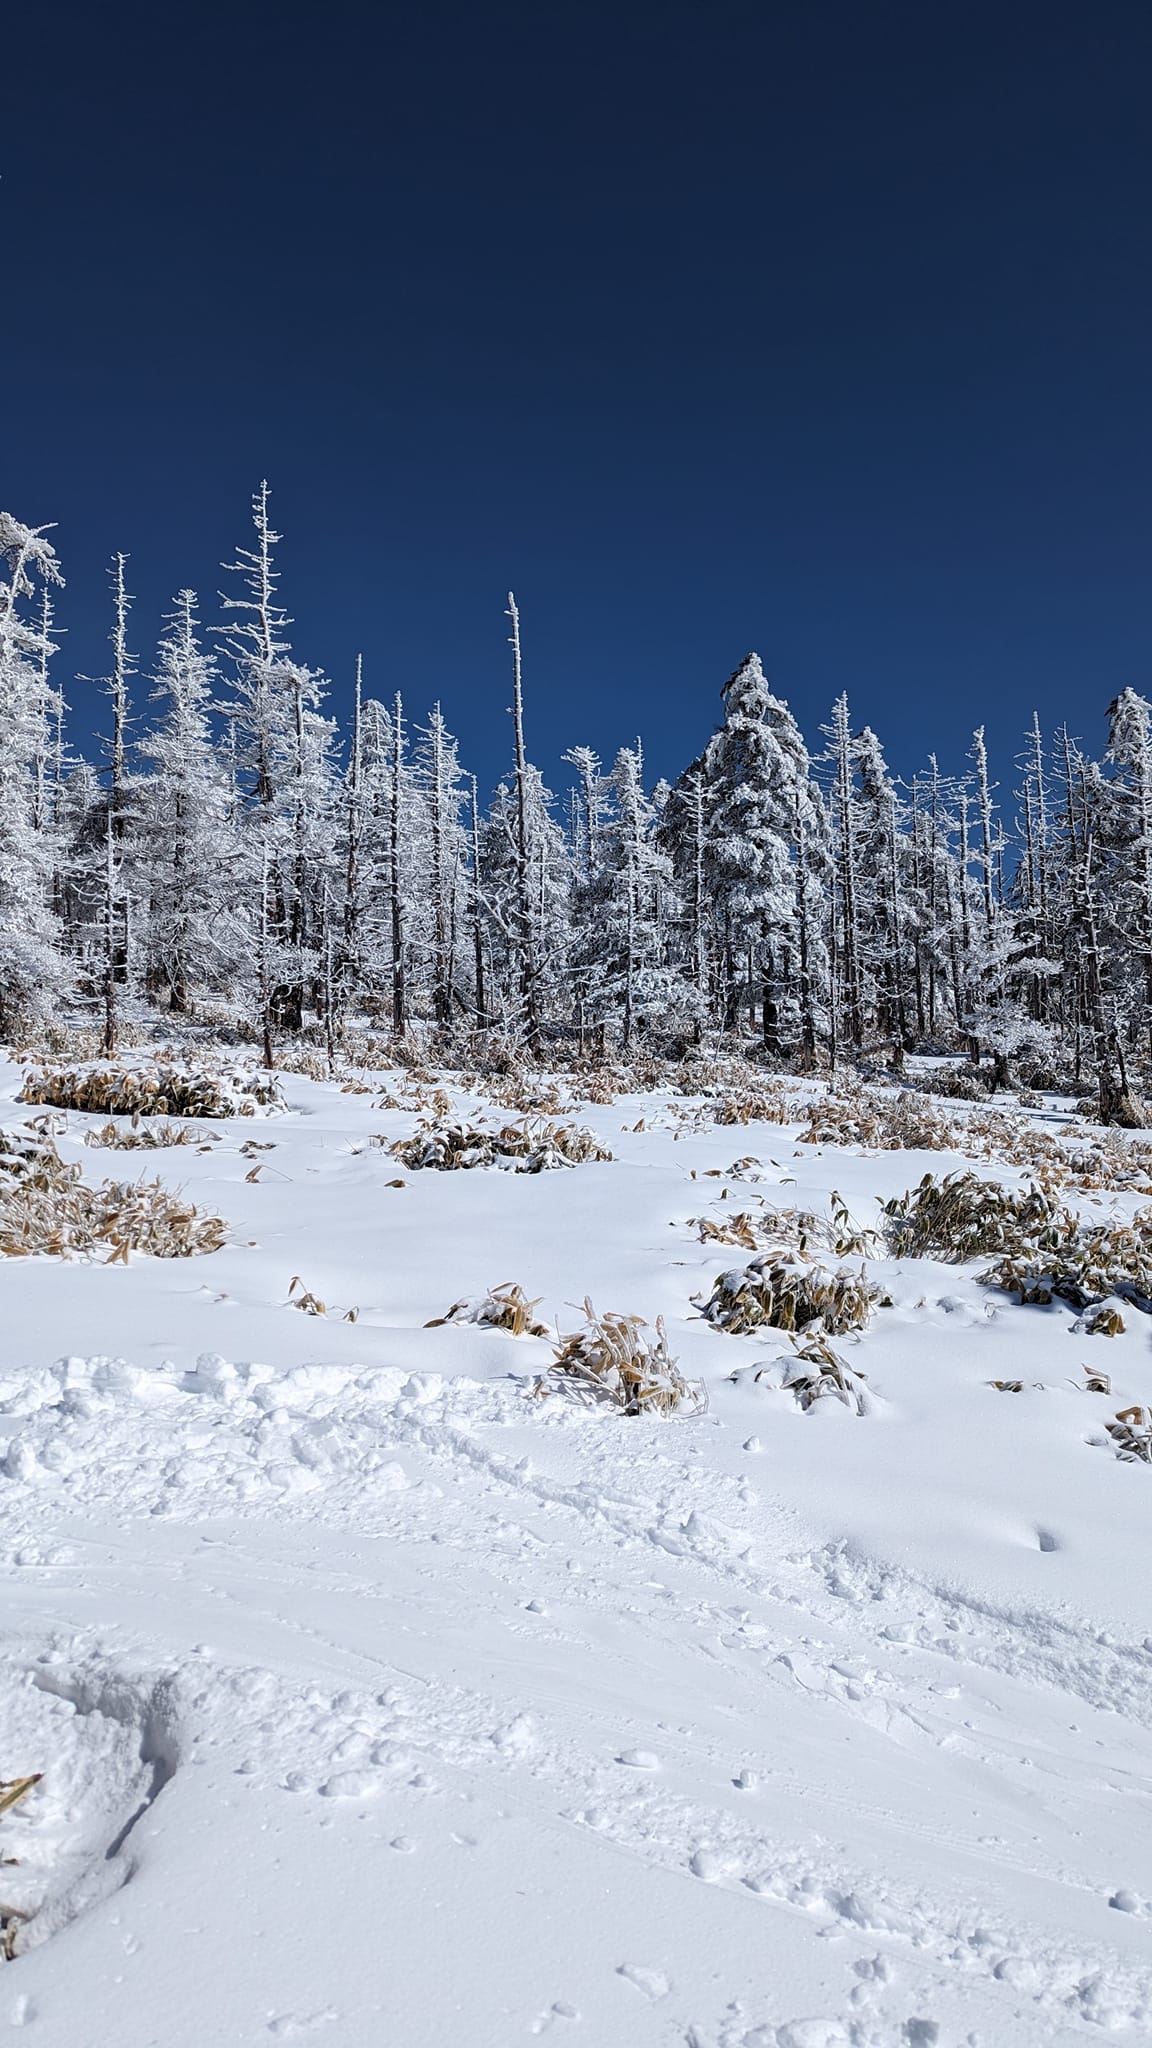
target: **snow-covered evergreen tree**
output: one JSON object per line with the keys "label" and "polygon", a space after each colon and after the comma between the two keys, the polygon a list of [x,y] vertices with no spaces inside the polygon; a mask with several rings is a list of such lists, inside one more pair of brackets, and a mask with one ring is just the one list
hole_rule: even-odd
{"label": "snow-covered evergreen tree", "polygon": [[154,766],[137,792],[139,855],[147,896],[146,950],[149,987],[177,1013],[186,1012],[197,995],[226,988],[241,975],[251,955],[250,893],[245,886],[245,849],[235,831],[228,773],[214,742],[211,719],[217,677],[214,657],[201,643],[195,592],[179,592],[159,646],[152,698],[161,708],[160,723],[141,741],[141,752]]}
{"label": "snow-covered evergreen tree", "polygon": [[0,1030],[10,1034],[26,1019],[47,1013],[64,980],[52,900],[52,834],[39,797],[38,779],[51,742],[51,701],[46,688],[46,665],[56,646],[47,639],[42,620],[34,624],[23,609],[33,599],[37,578],[42,587],[63,583],[55,552],[44,536],[48,529],[28,527],[6,513],[0,513],[0,716]]}

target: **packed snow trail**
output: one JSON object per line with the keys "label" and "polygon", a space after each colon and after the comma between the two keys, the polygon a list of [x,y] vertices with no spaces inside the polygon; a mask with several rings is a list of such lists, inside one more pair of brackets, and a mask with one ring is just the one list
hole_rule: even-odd
{"label": "packed snow trail", "polygon": [[[225,1131],[210,1155],[161,1154],[162,1171],[230,1221],[233,1246],[208,1260],[109,1267],[6,1261],[0,1402],[0,1547],[5,1595],[2,1775],[42,1769],[44,1782],[0,1820],[17,1960],[0,1967],[0,2016],[49,2048],[190,2048],[298,2040],[344,2048],[501,2048],[517,2039],[719,2048],[1069,2043],[1152,2026],[1152,1640],[1140,1573],[1150,1477],[1097,1442],[1102,1405],[1066,1382],[1103,1351],[1119,1398],[1148,1398],[1147,1326],[1084,1346],[1069,1311],[995,1307],[968,1268],[877,1264],[894,1300],[850,1353],[877,1397],[865,1418],[827,1401],[810,1413],[732,1371],[780,1351],[770,1332],[729,1339],[694,1317],[690,1298],[736,1257],[686,1227],[730,1183],[701,1177],[755,1152],[780,1199],[818,1207],[835,1185],[860,1217],[942,1159],[798,1149],[782,1128],[621,1131],[660,1120],[660,1100],[580,1111],[618,1157],[527,1182],[492,1172],[397,1176],[370,1134],[407,1132],[411,1118],[291,1077],[288,1114],[259,1128],[282,1178],[246,1182],[252,1127]],[[683,1367],[707,1380],[711,1412],[692,1420],[630,1420],[533,1391],[550,1346],[468,1326],[421,1327],[456,1298],[512,1276],[566,1329],[577,1299],[666,1317]],[[333,1310],[314,1318],[286,1306],[296,1272]],[[987,1381],[1013,1373],[1027,1391],[1003,1397]]]}

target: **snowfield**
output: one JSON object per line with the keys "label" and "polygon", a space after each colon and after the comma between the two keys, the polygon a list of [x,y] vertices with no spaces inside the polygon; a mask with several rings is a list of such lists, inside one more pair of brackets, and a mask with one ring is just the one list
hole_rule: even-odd
{"label": "snowfield", "polygon": [[[44,1774],[0,1823],[0,1919],[15,1960],[0,1964],[0,2021],[45,2048],[219,2048],[297,2041],[319,2048],[505,2048],[537,2038],[586,2048],[1019,2048],[1152,2033],[1152,1607],[1146,1570],[1152,1469],[1119,1459],[1104,1427],[1122,1407],[1152,1403],[1152,1323],[1129,1307],[1123,1336],[1087,1336],[1069,1305],[1023,1306],[979,1283],[987,1262],[867,1261],[890,1304],[834,1347],[865,1380],[867,1413],[828,1398],[807,1411],[759,1365],[790,1353],[781,1333],[722,1334],[692,1304],[749,1253],[700,1239],[693,1219],[767,1202],[827,1212],[835,1189],[862,1225],[891,1197],[964,1163],[961,1155],[798,1145],[796,1125],[715,1126],[702,1106],[660,1092],[572,1110],[615,1157],[542,1174],[408,1170],[372,1139],[411,1136],[416,1111],[378,1106],[400,1077],[369,1074],[367,1094],[285,1074],[285,1112],[206,1124],[205,1148],[112,1154],[82,1143],[103,1116],[56,1115],[57,1146],[92,1179],[158,1174],[229,1225],[228,1247],[204,1258],[106,1263],[0,1260],[0,1560],[4,1589],[1,1775]],[[633,1418],[536,1388],[553,1355],[548,1340],[430,1318],[516,1280],[552,1329],[577,1329],[583,1304],[666,1319],[671,1351],[709,1396],[703,1416]],[[454,1113],[495,1128],[510,1114],[444,1080]],[[2,1066],[0,1122],[21,1129],[20,1068]],[[1140,1195],[1068,1195],[1085,1213],[1134,1213]],[[1018,1116],[1046,1129],[1067,1120],[1052,1101]],[[1111,1377],[1107,1397],[1083,1390],[1085,1364]],[[980,1174],[1016,1186],[1019,1170],[979,1160]]]}

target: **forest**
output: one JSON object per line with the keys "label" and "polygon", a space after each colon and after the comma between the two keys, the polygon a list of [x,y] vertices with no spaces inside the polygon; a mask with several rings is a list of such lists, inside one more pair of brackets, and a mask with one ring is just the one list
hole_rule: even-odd
{"label": "forest", "polygon": [[527,754],[518,606],[506,600],[513,704],[508,771],[490,797],[465,769],[439,703],[422,712],[365,694],[358,665],[350,730],[325,714],[326,677],[295,654],[280,588],[267,484],[253,497],[251,537],[229,564],[222,619],[203,624],[195,592],[178,592],[150,661],[134,649],[126,556],[111,565],[107,731],[101,760],[84,760],[69,746],[53,623],[62,571],[47,532],[0,513],[0,847],[0,1032],[17,1042],[56,1024],[89,1025],[106,1055],[146,1016],[257,1043],[270,1067],[282,1042],[302,1034],[332,1051],[353,1024],[482,1064],[513,1046],[542,1063],[651,1054],[688,1058],[717,1043],[801,1072],[878,1059],[899,1073],[910,1051],[962,1053],[976,1092],[1005,1084],[1090,1090],[1106,1123],[1146,1123],[1141,1083],[1152,1065],[1152,705],[1128,687],[1107,708],[1107,747],[1093,759],[1067,730],[1026,732],[1007,794],[993,782],[981,727],[964,762],[943,768],[934,756],[906,782],[889,773],[881,740],[838,698],[813,750],[750,652],[721,688],[722,720],[676,781],[648,785],[640,742],[606,765],[586,742],[564,754],[572,786],[558,799]]}

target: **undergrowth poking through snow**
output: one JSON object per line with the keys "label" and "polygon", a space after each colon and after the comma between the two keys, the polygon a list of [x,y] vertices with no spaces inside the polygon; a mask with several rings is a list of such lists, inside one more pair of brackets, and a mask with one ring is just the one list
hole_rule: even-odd
{"label": "undergrowth poking through snow", "polygon": [[530,1120],[519,1126],[507,1126],[495,1131],[458,1124],[426,1124],[411,1137],[393,1142],[388,1150],[411,1170],[430,1168],[448,1172],[496,1165],[518,1173],[532,1174],[587,1162],[611,1160],[613,1154],[588,1131],[571,1125],[554,1125],[542,1120]]}
{"label": "undergrowth poking through snow", "polygon": [[80,1165],[65,1163],[48,1137],[25,1141],[5,1133],[0,1136],[0,1255],[11,1257],[41,1256],[102,1258],[106,1263],[126,1262],[134,1250],[162,1259],[198,1256],[218,1251],[226,1241],[226,1226],[221,1218],[203,1213],[181,1195],[159,1181],[127,1183],[108,1180],[95,1187],[82,1180]]}
{"label": "undergrowth poking through snow", "polygon": [[718,1328],[737,1336],[765,1327],[798,1333],[815,1324],[832,1336],[865,1328],[882,1290],[863,1272],[835,1271],[790,1257],[766,1255],[719,1276],[701,1311]]}
{"label": "undergrowth poking through snow", "polygon": [[[0,2014],[45,2047],[295,2041],[439,2048],[465,2030],[477,2048],[535,2039],[730,2048],[966,2041],[1059,2048],[1152,2026],[1152,1853],[1132,1814],[1152,1770],[1151,1651],[1138,1571],[1152,1465],[1152,1369],[1140,1317],[1054,1291],[1044,1313],[983,1282],[998,1260],[1037,1266],[1031,1287],[1141,1286],[1147,1247],[1138,1142],[1056,1129],[1052,1103],[954,1113],[910,1089],[960,1147],[931,1182],[896,1148],[796,1144],[795,1129],[823,1114],[819,1082],[722,1072],[671,1098],[690,1077],[514,1072],[490,1081],[365,1059],[363,1080],[304,1055],[269,1153],[236,1121],[114,1122],[117,1151],[190,1132],[178,1159],[195,1210],[234,1218],[234,1239],[199,1270],[0,1264],[9,1351],[0,1361],[0,1563],[8,1620],[0,1654],[0,1769],[43,1778],[1,1820]],[[410,1173],[400,1197],[386,1191],[418,1114],[490,1142],[517,1108],[513,1162],[586,1120],[597,1165],[587,1173]],[[88,1128],[54,1115],[0,1137],[0,1202],[72,1199]],[[724,1098],[791,1115],[726,1137]],[[1067,1192],[1088,1165],[1108,1177],[1106,1210]],[[564,1314],[584,1294],[633,1312]],[[729,1240],[742,1263],[712,1286]]]}
{"label": "undergrowth poking through snow", "polygon": [[96,1065],[69,1069],[39,1068],[27,1072],[19,1100],[59,1109],[115,1115],[150,1115],[229,1118],[235,1115],[252,1116],[258,1107],[268,1109],[283,1106],[276,1075],[256,1069],[209,1071],[158,1066]]}
{"label": "undergrowth poking through snow", "polygon": [[506,1282],[492,1288],[479,1300],[462,1299],[456,1302],[441,1316],[430,1319],[424,1327],[431,1328],[442,1327],[452,1323],[467,1323],[482,1327],[506,1330],[514,1336],[546,1337],[551,1334],[547,1325],[532,1318],[540,1297],[529,1301],[518,1282]]}
{"label": "undergrowth poking through snow", "polygon": [[586,1298],[584,1328],[560,1342],[548,1378],[537,1382],[541,1395],[555,1390],[554,1378],[587,1402],[617,1407],[626,1415],[702,1413],[707,1404],[703,1385],[687,1381],[669,1351],[663,1317],[657,1317],[653,1331],[641,1316],[606,1312],[598,1314]]}
{"label": "undergrowth poking through snow", "polygon": [[1124,1326],[1119,1313],[1102,1307],[1113,1296],[1152,1313],[1152,1207],[1131,1216],[1088,1221],[1057,1201],[1051,1192],[1033,1185],[1017,1193],[964,1171],[938,1182],[929,1173],[916,1190],[884,1205],[894,1250],[901,1256],[935,1256],[959,1262],[987,1253],[1001,1254],[985,1281],[1027,1303],[1046,1305],[1060,1297],[1079,1309],[1096,1308],[1099,1312],[1087,1327],[1102,1334],[1122,1334]]}

